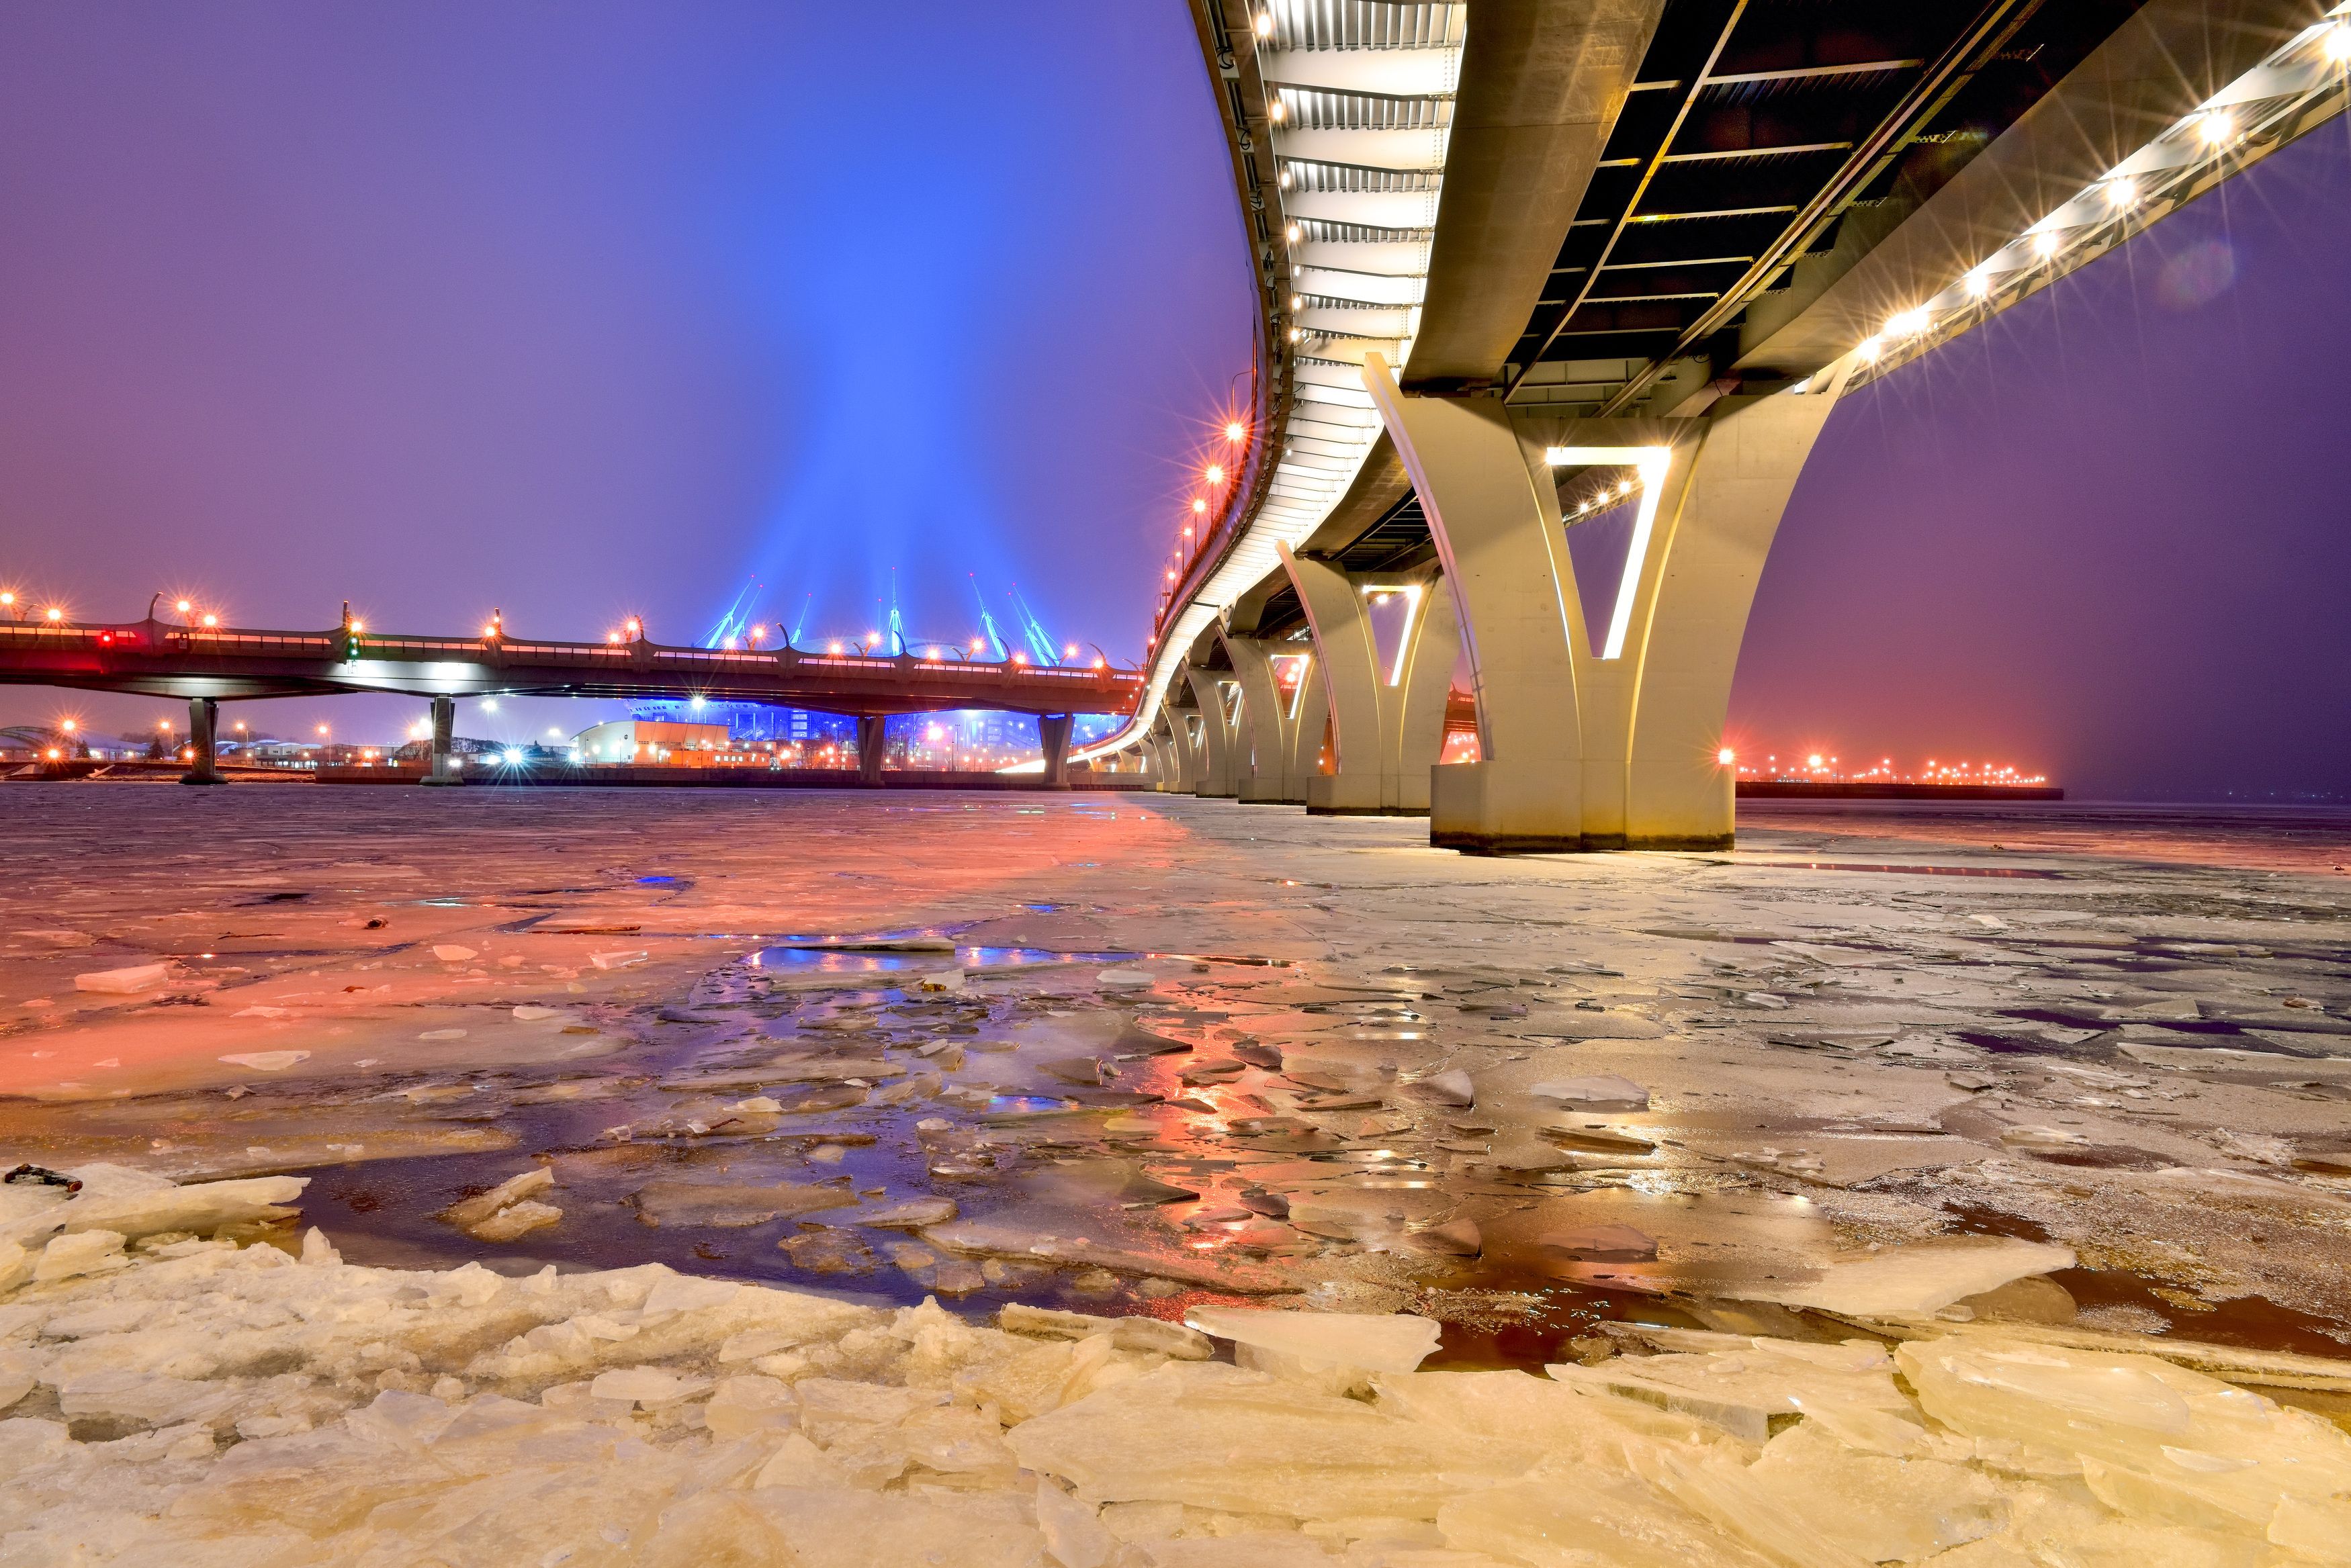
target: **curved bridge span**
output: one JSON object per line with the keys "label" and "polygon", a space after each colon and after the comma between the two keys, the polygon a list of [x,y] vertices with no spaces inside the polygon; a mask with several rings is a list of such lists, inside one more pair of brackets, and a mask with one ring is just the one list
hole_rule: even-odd
{"label": "curved bridge span", "polygon": [[[1259,425],[1242,481],[1165,597],[1133,722],[1081,755],[1142,752],[1166,789],[1343,812],[1428,814],[1434,844],[1479,851],[1726,846],[1732,841],[1735,760],[1722,746],[1730,684],[1752,597],[1783,509],[1831,410],[1844,393],[1977,327],[2344,111],[2351,64],[2351,0],[2127,0],[2095,6],[2019,0],[1192,0],[1227,136],[1261,317]],[[1455,670],[1465,670],[1476,731],[1475,760],[1440,763]]]}

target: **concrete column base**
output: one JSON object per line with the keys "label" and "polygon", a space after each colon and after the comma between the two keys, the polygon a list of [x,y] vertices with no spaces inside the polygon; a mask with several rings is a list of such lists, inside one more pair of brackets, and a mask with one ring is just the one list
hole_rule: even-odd
{"label": "concrete column base", "polygon": [[1557,792],[1541,787],[1541,781],[1515,775],[1496,763],[1481,762],[1434,765],[1431,769],[1431,844],[1468,853],[1488,854],[1580,852],[1596,846],[1586,840],[1572,801],[1561,799]]}
{"label": "concrete column base", "polygon": [[1312,774],[1307,781],[1307,811],[1309,815],[1397,815],[1392,806],[1383,803],[1379,778],[1375,773],[1355,774]]}
{"label": "concrete column base", "polygon": [[1282,805],[1305,804],[1301,799],[1287,794],[1280,781],[1252,779],[1242,784],[1237,798],[1243,804]]}

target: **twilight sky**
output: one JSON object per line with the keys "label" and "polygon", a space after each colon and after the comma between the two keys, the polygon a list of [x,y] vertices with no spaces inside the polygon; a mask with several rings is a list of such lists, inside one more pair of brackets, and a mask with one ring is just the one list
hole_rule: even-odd
{"label": "twilight sky", "polygon": [[[346,596],[375,624],[442,630],[500,607],[517,628],[590,636],[638,612],[668,641],[695,638],[751,583],[758,613],[822,634],[875,625],[894,576],[911,631],[969,637],[979,591],[1008,630],[1014,586],[1055,636],[1135,656],[1188,462],[1248,358],[1248,293],[1222,140],[1181,4],[862,7],[421,1],[381,7],[0,0],[0,578],[92,618],[135,618],[156,589],[195,593],[247,625],[329,625]],[[2337,384],[2351,350],[2341,257],[2351,253],[2351,143],[2339,121],[2071,280],[1849,400],[1813,457],[1766,572],[1733,706],[1743,749],[2008,759],[2054,774],[2079,795],[2215,798],[2226,791],[2351,793],[2351,545]],[[275,731],[391,738],[419,703],[352,698],[240,710]],[[159,702],[0,688],[0,723],[77,711],[99,728],[138,728],[173,710]],[[588,722],[588,705],[531,703],[463,721],[465,732],[513,736]]]}

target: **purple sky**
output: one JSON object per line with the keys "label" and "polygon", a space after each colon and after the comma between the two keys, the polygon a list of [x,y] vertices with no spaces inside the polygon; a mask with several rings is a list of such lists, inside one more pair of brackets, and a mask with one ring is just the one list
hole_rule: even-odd
{"label": "purple sky", "polygon": [[2198,799],[2318,794],[2351,799],[2351,493],[2343,381],[2351,358],[2351,142],[2340,118],[2024,304],[1867,388],[1838,408],[1806,467],[1769,559],[1740,662],[1731,716],[1743,750],[2014,762],[2050,774],[2077,797]]}
{"label": "purple sky", "polygon": [[[974,576],[1002,621],[1015,584],[1053,634],[1135,655],[1190,455],[1248,357],[1248,297],[1225,152],[1179,3],[1023,9],[497,3],[0,5],[0,576],[91,618],[135,618],[156,588],[196,593],[248,625],[329,625],[347,596],[377,625],[455,628],[499,606],[517,628],[591,637],[634,611],[667,640],[697,637],[749,582],[760,613],[823,632],[865,629],[895,574],[911,630],[970,636]],[[2340,121],[2024,306],[1853,399],[1813,455],[1765,574],[1732,713],[1749,748],[2011,760],[2054,773],[2078,794],[2214,797],[2228,790],[2351,793],[2351,556],[2337,384],[2351,350],[2342,257],[2351,254],[2351,148]],[[393,736],[418,704],[350,699],[242,710],[278,732]],[[77,711],[100,728],[149,724],[166,704],[0,688],[0,722]],[[587,722],[584,705],[515,704],[460,727],[507,738]]]}

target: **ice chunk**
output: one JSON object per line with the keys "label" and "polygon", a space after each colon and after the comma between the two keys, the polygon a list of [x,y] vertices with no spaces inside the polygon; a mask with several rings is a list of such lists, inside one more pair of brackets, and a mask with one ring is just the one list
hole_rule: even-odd
{"label": "ice chunk", "polygon": [[1099,1520],[1096,1509],[1077,1501],[1050,1481],[1039,1481],[1035,1511],[1047,1552],[1063,1568],[1103,1568],[1117,1549],[1117,1542]]}
{"label": "ice chunk", "polygon": [[561,1209],[545,1203],[525,1200],[501,1210],[494,1215],[466,1227],[467,1233],[478,1240],[499,1243],[511,1241],[533,1231],[559,1223],[563,1217]]}
{"label": "ice chunk", "polygon": [[705,1409],[705,1425],[721,1441],[780,1431],[791,1424],[797,1406],[789,1386],[776,1378],[755,1374],[721,1378]]}
{"label": "ice chunk", "polygon": [[321,1230],[315,1226],[305,1232],[302,1241],[299,1261],[306,1265],[323,1266],[341,1263],[340,1254]]}
{"label": "ice chunk", "polygon": [[225,1413],[238,1403],[241,1392],[232,1384],[168,1376],[130,1368],[101,1368],[64,1376],[57,1385],[60,1409],[68,1417],[110,1417],[159,1427],[209,1420]]}
{"label": "ice chunk", "polygon": [[1474,1105],[1476,1097],[1474,1084],[1466,1071],[1452,1069],[1419,1080],[1416,1086],[1420,1095],[1442,1104],[1463,1108]]}
{"label": "ice chunk", "polygon": [[171,965],[160,962],[78,974],[74,977],[76,989],[82,992],[107,994],[131,994],[162,984],[170,978]]}
{"label": "ice chunk", "polygon": [[1554,1365],[1545,1368],[1552,1378],[1587,1391],[1614,1394],[1705,1420],[1746,1441],[1759,1445],[1817,1401],[1901,1418],[1911,1415],[1910,1406],[1892,1379],[1893,1366],[1883,1349],[1868,1341],[1825,1346],[1757,1337],[1739,1350],[1615,1358],[1593,1366]]}
{"label": "ice chunk", "polygon": [[1125,968],[1112,968],[1099,971],[1096,983],[1103,990],[1121,991],[1148,989],[1155,983],[1155,978],[1147,971]]}
{"label": "ice chunk", "polygon": [[2151,1356],[2095,1352],[2006,1337],[1990,1330],[1907,1343],[1896,1357],[1928,1415],[1969,1437],[2081,1456],[2085,1479],[2101,1500],[2122,1513],[2159,1522],[2220,1530],[2264,1532],[2286,1500],[2313,1501],[2351,1492],[2351,1436],[2313,1415]]}
{"label": "ice chunk", "polygon": [[554,1173],[549,1166],[534,1166],[477,1196],[462,1200],[443,1210],[440,1217],[461,1226],[470,1227],[479,1225],[505,1209],[553,1186]]}
{"label": "ice chunk", "polygon": [[926,1198],[908,1200],[854,1217],[857,1223],[872,1226],[911,1231],[946,1222],[956,1218],[957,1209],[954,1200],[942,1198]]}
{"label": "ice chunk", "polygon": [[1453,1491],[1521,1476],[1540,1457],[1539,1447],[1422,1426],[1346,1398],[1335,1397],[1211,1362],[1170,1362],[1149,1373],[1099,1387],[1086,1397],[1015,1427],[1007,1436],[1023,1466],[1071,1481],[1086,1502],[1169,1501],[1228,1511],[1321,1519],[1374,1514],[1426,1521]]}
{"label": "ice chunk", "polygon": [[954,1568],[1033,1568],[1044,1543],[1038,1531],[1023,1518],[1019,1500],[1005,1495],[977,1495],[935,1500],[910,1495],[794,1488],[762,1488],[747,1494],[748,1503],[775,1522],[789,1543],[795,1568],[881,1568],[884,1565],[952,1564]]}
{"label": "ice chunk", "polygon": [[2351,1501],[2288,1498],[2282,1501],[2266,1533],[2269,1541],[2297,1554],[2325,1563],[2351,1563]]}
{"label": "ice chunk", "polygon": [[1759,1490],[1836,1545],[1867,1562],[1909,1561],[1994,1534],[2008,1522],[2009,1504],[1998,1487],[1982,1473],[1966,1466],[1924,1458],[1901,1459],[1855,1451],[1827,1428],[1808,1419],[1772,1438],[1748,1474]]}
{"label": "ice chunk", "polygon": [[2075,1255],[2069,1247],[2001,1237],[1960,1237],[1889,1248],[1875,1254],[1830,1264],[1815,1281],[1799,1285],[1747,1289],[1745,1297],[1864,1317],[1911,1317],[1928,1314],[2016,1280],[2075,1266]]}
{"label": "ice chunk", "polygon": [[630,1401],[649,1409],[680,1402],[711,1388],[707,1381],[688,1379],[653,1367],[632,1367],[601,1373],[592,1382],[590,1388],[594,1398]]}
{"label": "ice chunk", "polygon": [[229,1054],[218,1058],[222,1063],[246,1067],[257,1071],[281,1071],[298,1064],[309,1058],[311,1053],[301,1050],[280,1050]]}
{"label": "ice chunk", "polygon": [[1550,1099],[1583,1109],[1646,1110],[1649,1105],[1648,1090],[1619,1075],[1596,1075],[1542,1081],[1531,1085],[1527,1092],[1534,1096]]}
{"label": "ice chunk", "polygon": [[642,1316],[649,1320],[671,1314],[698,1312],[731,1306],[743,1297],[744,1287],[737,1282],[666,1272],[648,1292],[639,1309]]}
{"label": "ice chunk", "polygon": [[1119,1349],[1160,1354],[1185,1360],[1207,1360],[1214,1355],[1208,1337],[1192,1328],[1147,1317],[1107,1317],[1009,1303],[999,1312],[998,1325],[1008,1333],[1044,1337],[1077,1340],[1105,1334]]}
{"label": "ice chunk", "polygon": [[1442,1328],[1435,1320],[1408,1314],[1328,1314],[1200,1305],[1186,1313],[1186,1324],[1204,1333],[1290,1357],[1312,1366],[1354,1368],[1368,1372],[1411,1372],[1437,1347]]}
{"label": "ice chunk", "polygon": [[296,1212],[285,1206],[298,1199],[310,1179],[304,1177],[269,1177],[178,1185],[143,1172],[127,1171],[121,1168],[92,1166],[74,1170],[86,1180],[84,1190],[47,1216],[68,1231],[94,1229],[117,1231],[131,1240],[169,1231],[208,1233],[224,1226],[288,1219]]}
{"label": "ice chunk", "polygon": [[650,954],[641,949],[594,953],[590,955],[591,965],[601,971],[623,969],[648,961]]}
{"label": "ice chunk", "polygon": [[1657,1241],[1635,1228],[1622,1224],[1598,1224],[1543,1232],[1537,1241],[1544,1253],[1559,1262],[1653,1262],[1657,1258]]}
{"label": "ice chunk", "polygon": [[433,956],[443,962],[463,962],[471,961],[478,956],[476,950],[465,946],[452,944],[437,944],[432,948]]}
{"label": "ice chunk", "polygon": [[1769,1560],[1635,1480],[1602,1474],[1578,1478],[1573,1486],[1549,1480],[1500,1487],[1453,1496],[1436,1515],[1447,1544],[1457,1551],[1476,1552],[1541,1568],[1774,1568]]}
{"label": "ice chunk", "polygon": [[639,1220],[648,1225],[704,1225],[723,1228],[744,1228],[764,1224],[778,1218],[853,1205],[860,1201],[854,1192],[843,1188],[778,1183],[757,1186],[655,1180],[634,1194]]}
{"label": "ice chunk", "polygon": [[559,1016],[559,1010],[552,1007],[538,1004],[518,1004],[512,1009],[512,1016],[518,1022],[536,1022]]}
{"label": "ice chunk", "polygon": [[46,1245],[35,1264],[32,1276],[36,1283],[54,1282],[124,1267],[130,1262],[123,1254],[125,1237],[120,1232],[92,1229],[56,1237]]}

